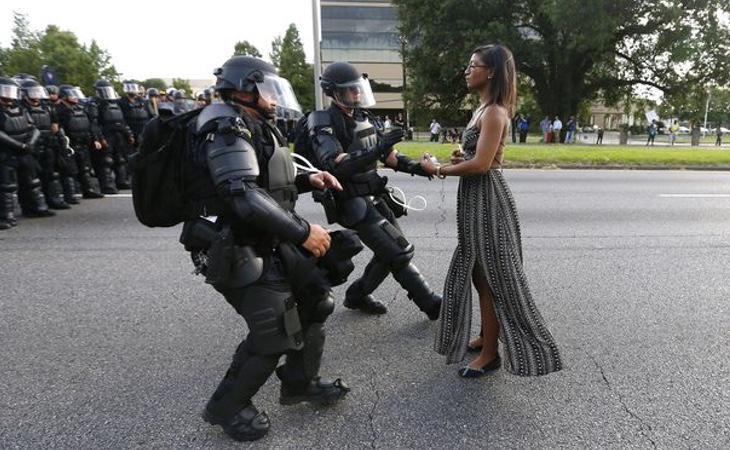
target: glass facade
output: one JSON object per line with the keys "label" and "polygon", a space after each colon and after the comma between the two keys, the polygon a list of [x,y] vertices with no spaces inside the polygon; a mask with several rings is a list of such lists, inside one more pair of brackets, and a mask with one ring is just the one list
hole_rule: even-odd
{"label": "glass facade", "polygon": [[402,63],[400,53],[401,46],[397,30],[398,22],[397,11],[388,1],[376,0],[354,1],[331,1],[321,0],[321,58],[323,69],[330,63],[336,61],[347,61],[355,65],[369,76],[378,104],[375,108],[399,109],[403,107],[401,95],[403,80]]}

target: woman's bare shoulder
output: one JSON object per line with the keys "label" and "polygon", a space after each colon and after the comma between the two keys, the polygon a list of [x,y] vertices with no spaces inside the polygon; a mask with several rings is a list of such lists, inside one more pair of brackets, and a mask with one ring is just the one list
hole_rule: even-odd
{"label": "woman's bare shoulder", "polygon": [[482,125],[486,125],[490,121],[493,125],[495,122],[504,123],[509,122],[510,115],[508,109],[500,105],[493,104],[486,107],[481,117],[481,121]]}

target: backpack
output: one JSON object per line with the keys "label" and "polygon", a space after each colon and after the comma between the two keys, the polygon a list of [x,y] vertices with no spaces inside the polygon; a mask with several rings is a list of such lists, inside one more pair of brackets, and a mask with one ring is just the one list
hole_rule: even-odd
{"label": "backpack", "polygon": [[149,227],[171,227],[189,219],[192,213],[190,202],[186,201],[184,194],[183,175],[186,164],[190,164],[187,155],[188,131],[189,125],[195,120],[202,109],[198,109],[176,116],[165,118],[157,117],[150,121],[143,130],[139,150],[129,157],[132,180],[132,194],[135,213],[140,222]]}

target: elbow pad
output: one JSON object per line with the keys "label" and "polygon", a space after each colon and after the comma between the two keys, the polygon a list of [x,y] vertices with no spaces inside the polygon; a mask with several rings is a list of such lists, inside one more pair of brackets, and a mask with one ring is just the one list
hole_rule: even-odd
{"label": "elbow pad", "polygon": [[34,148],[38,141],[41,135],[40,131],[36,128],[34,128],[31,136],[27,144],[30,149]]}
{"label": "elbow pad", "polygon": [[207,164],[216,189],[232,180],[255,180],[259,173],[259,167],[255,151],[249,142],[243,138],[233,133],[217,133],[209,133],[205,140]]}

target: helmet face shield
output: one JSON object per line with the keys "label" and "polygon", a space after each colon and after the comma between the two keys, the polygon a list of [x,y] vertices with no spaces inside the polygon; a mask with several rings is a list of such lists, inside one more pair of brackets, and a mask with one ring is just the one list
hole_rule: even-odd
{"label": "helmet face shield", "polygon": [[370,83],[367,77],[363,76],[351,82],[340,84],[336,84],[333,93],[334,100],[341,105],[348,108],[367,108],[376,104]]}
{"label": "helmet face shield", "polygon": [[119,98],[118,94],[116,92],[112,86],[102,86],[104,87],[99,87],[97,88],[97,92],[100,98],[107,100],[114,100]]}
{"label": "helmet face shield", "polygon": [[123,91],[128,94],[132,93],[134,94],[138,94],[140,89],[139,85],[136,83],[123,83]]}
{"label": "helmet face shield", "polygon": [[6,84],[0,84],[0,98],[5,98],[17,100],[18,98],[19,91],[17,86]]}
{"label": "helmet face shield", "polygon": [[48,99],[48,95],[45,89],[41,86],[33,86],[35,87],[22,88],[24,96],[32,100]]}
{"label": "helmet face shield", "polygon": [[288,80],[272,74],[265,74],[262,81],[256,83],[257,89],[260,96],[270,104],[274,104],[278,107],[301,112],[301,108],[297,100],[293,90]]}

